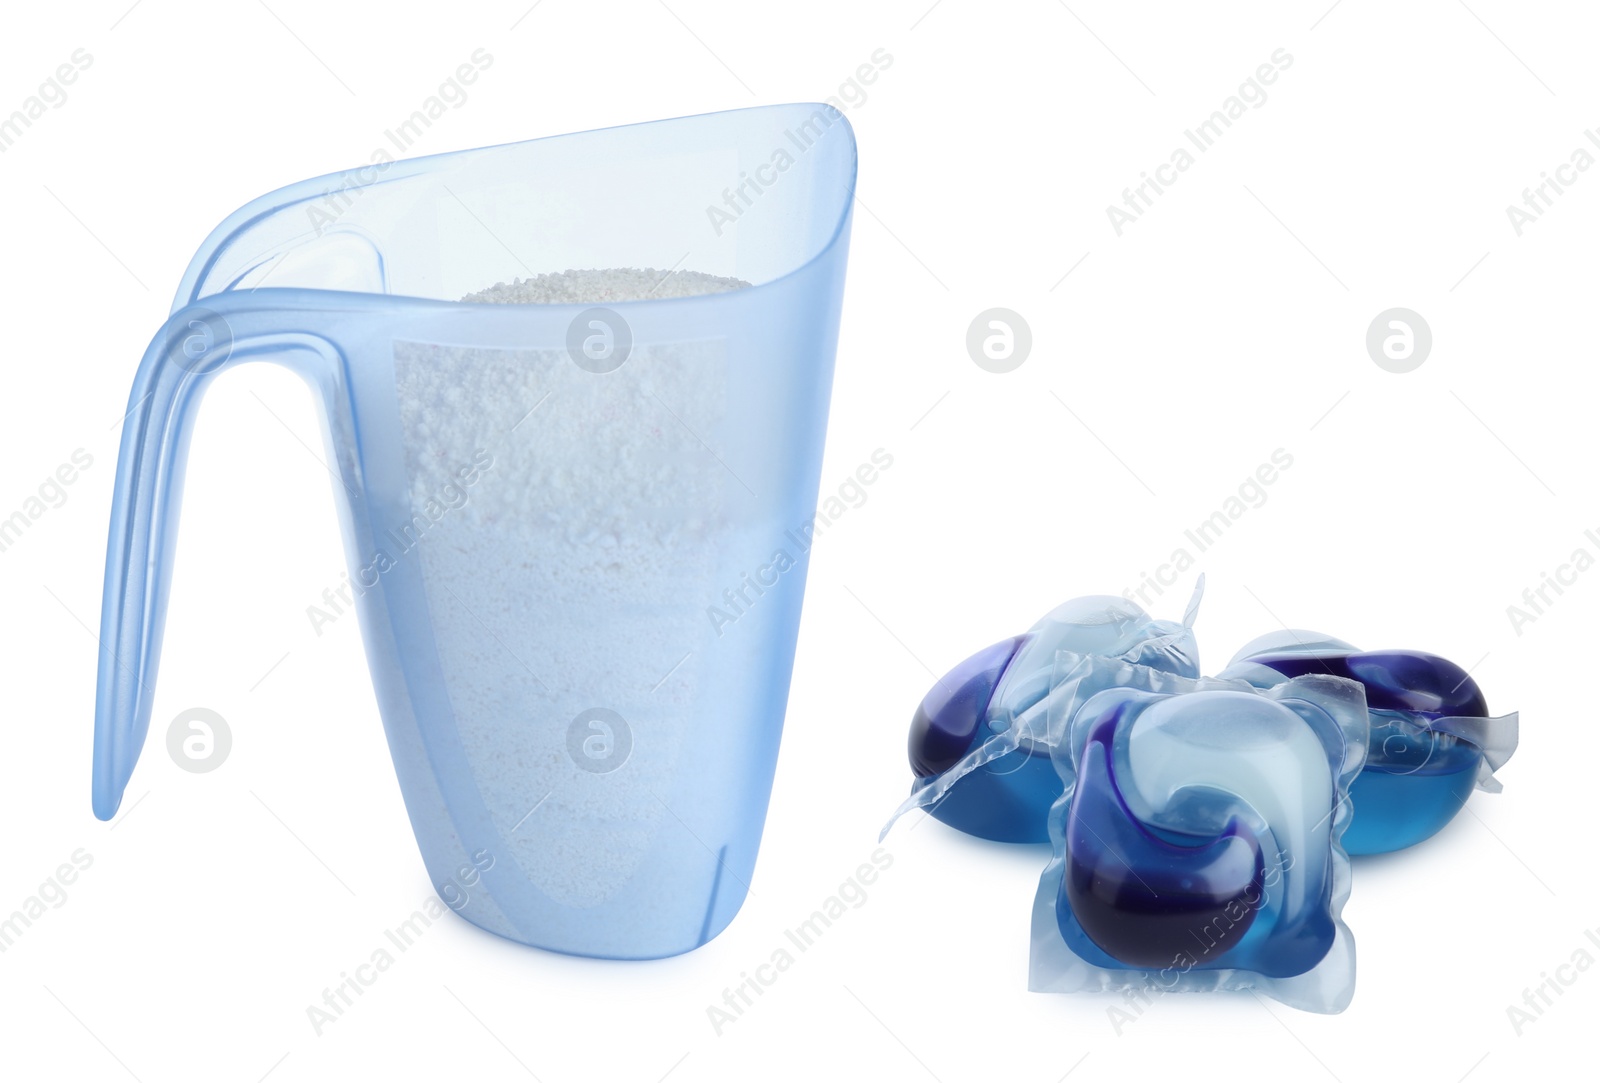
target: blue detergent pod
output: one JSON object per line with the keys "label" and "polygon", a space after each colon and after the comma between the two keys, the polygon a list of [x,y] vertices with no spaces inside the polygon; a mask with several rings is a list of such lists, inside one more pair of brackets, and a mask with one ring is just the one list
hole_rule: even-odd
{"label": "blue detergent pod", "polygon": [[1345,850],[1354,855],[1385,853],[1409,847],[1434,835],[1459,813],[1475,787],[1494,793],[1502,788],[1493,773],[1511,757],[1518,742],[1518,714],[1491,717],[1481,689],[1468,673],[1446,658],[1420,651],[1398,650],[1365,652],[1340,639],[1301,630],[1286,630],[1265,635],[1246,645],[1219,676],[1245,680],[1258,687],[1271,687],[1303,674],[1326,673],[1355,680],[1365,688],[1370,721],[1367,763],[1350,791],[1355,814],[1345,837]]}
{"label": "blue detergent pod", "polygon": [[1054,857],[1041,878],[1035,905],[1030,985],[1035,991],[1130,990],[1143,997],[1177,991],[1256,988],[1302,1010],[1342,1011],[1354,992],[1354,946],[1340,915],[1349,889],[1349,861],[1340,843],[1349,819],[1348,791],[1366,752],[1365,702],[1359,684],[1339,677],[1304,675],[1262,692],[1235,680],[1193,679],[1062,651],[1058,673],[1062,710],[1053,722],[1055,759],[1065,787],[1047,819]]}
{"label": "blue detergent pod", "polygon": [[[94,812],[115,815],[148,732],[189,440],[202,392],[219,373],[248,361],[274,361],[304,376],[317,398],[350,572],[336,593],[356,611],[405,808],[432,882],[453,910],[496,935],[564,953],[611,958],[654,958],[688,951],[717,935],[741,908],[757,857],[787,700],[815,512],[853,205],[857,150],[850,123],[830,105],[781,105],[654,122],[374,165],[298,183],[255,199],[221,223],[196,254],[134,380],[118,463],[106,568],[93,771]],[[547,280],[591,283],[569,292],[527,291]],[[745,194],[731,214],[721,208],[728,190]]]}
{"label": "blue detergent pod", "polygon": [[1111,596],[1083,596],[1056,607],[1025,634],[989,646],[956,666],[927,693],[912,719],[907,752],[915,779],[912,796],[895,817],[913,807],[925,807],[933,817],[973,836],[999,842],[1040,843],[1047,841],[1046,815],[1062,791],[1061,779],[1051,760],[1048,740],[1049,700],[1056,653],[1063,650],[1115,659],[1189,677],[1199,676],[1198,648],[1191,629],[1203,591],[1203,576],[1196,586],[1182,623],[1154,619],[1129,599]]}

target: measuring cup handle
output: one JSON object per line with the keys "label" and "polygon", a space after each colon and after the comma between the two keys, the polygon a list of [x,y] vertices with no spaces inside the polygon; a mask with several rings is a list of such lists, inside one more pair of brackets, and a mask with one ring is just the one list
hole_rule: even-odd
{"label": "measuring cup handle", "polygon": [[93,768],[93,809],[102,821],[114,816],[147,736],[162,638],[189,442],[198,403],[213,376],[244,359],[282,360],[317,384],[318,369],[333,374],[339,355],[330,343],[307,336],[281,334],[281,315],[259,299],[244,301],[225,294],[175,311],[147,347],[130,395],[115,478],[102,607]]}
{"label": "measuring cup handle", "polygon": [[232,359],[233,331],[225,316],[191,306],[175,312],[147,347],[132,389],[123,431],[114,490],[102,609],[94,757],[93,802],[97,817],[108,820],[116,812],[147,733],[162,635],[183,480],[195,408],[205,386]]}

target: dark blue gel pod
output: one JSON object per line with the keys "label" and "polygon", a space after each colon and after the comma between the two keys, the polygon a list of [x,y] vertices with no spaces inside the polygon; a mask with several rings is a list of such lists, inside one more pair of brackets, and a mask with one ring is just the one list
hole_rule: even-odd
{"label": "dark blue gel pod", "polygon": [[1164,969],[1206,947],[1216,965],[1225,965],[1228,952],[1242,940],[1256,918],[1265,870],[1261,845],[1237,819],[1230,819],[1218,836],[1177,843],[1162,839],[1139,822],[1117,786],[1112,748],[1119,711],[1103,720],[1090,735],[1083,753],[1065,827],[1066,867],[1057,901],[1057,921],[1071,944],[1074,927],[1120,965]]}
{"label": "dark blue gel pod", "polygon": [[1340,932],[1338,862],[1347,861],[1335,848],[1335,819],[1358,760],[1344,770],[1346,741],[1366,736],[1365,701],[1353,684],[1309,679],[1286,683],[1284,693],[1217,687],[1158,692],[1121,687],[1104,690],[1085,703],[1059,756],[1077,748],[1075,782],[1068,805],[1051,816],[1060,835],[1056,860],[1045,872],[1061,940],[1079,961],[1107,970],[1158,969],[1176,981],[1189,972],[1236,971],[1281,980],[1308,974],[1328,959]]}
{"label": "dark blue gel pod", "polygon": [[908,755],[913,772],[920,778],[938,775],[953,766],[970,751],[983,726],[992,696],[1008,664],[1026,637],[1016,636],[983,649],[956,666],[929,690],[914,715],[908,742]]}
{"label": "dark blue gel pod", "polygon": [[[1024,745],[966,775],[928,810],[933,817],[963,832],[992,841],[1020,843],[1047,842],[1046,813],[1062,791],[1062,783],[1047,750]],[[1028,638],[1025,634],[994,644],[960,663],[928,692],[913,718],[908,745],[909,761],[917,779],[913,789],[927,784],[994,735],[985,723],[994,693],[1009,663]]]}
{"label": "dark blue gel pod", "polygon": [[1496,788],[1496,784],[1481,782],[1509,758],[1517,743],[1517,715],[1492,718],[1480,687],[1462,667],[1441,656],[1414,650],[1357,651],[1352,645],[1315,633],[1289,632],[1262,638],[1243,650],[1221,677],[1240,677],[1261,688],[1304,674],[1328,674],[1356,681],[1365,689],[1370,722],[1367,761],[1350,789],[1352,817],[1341,842],[1351,855],[1386,853],[1412,846],[1436,834],[1459,813],[1475,787]]}
{"label": "dark blue gel pod", "polygon": [[1420,651],[1389,650],[1366,652],[1297,654],[1291,653],[1271,653],[1254,656],[1250,660],[1292,678],[1308,674],[1326,674],[1356,680],[1364,686],[1369,709],[1421,713],[1434,717],[1455,716],[1487,717],[1489,708],[1479,687],[1468,672],[1444,657]]}

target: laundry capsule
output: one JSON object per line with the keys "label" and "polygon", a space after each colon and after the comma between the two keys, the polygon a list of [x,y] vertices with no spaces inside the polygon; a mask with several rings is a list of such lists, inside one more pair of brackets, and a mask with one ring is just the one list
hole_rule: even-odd
{"label": "laundry capsule", "polygon": [[1349,887],[1349,861],[1339,842],[1349,823],[1348,792],[1366,752],[1365,700],[1358,683],[1317,674],[1293,677],[1267,690],[1205,677],[1197,680],[1065,652],[1058,658],[1056,686],[1074,703],[1069,721],[1054,727],[1052,750],[1067,786],[1046,820],[1054,857],[1041,878],[1034,914],[1031,986],[1038,991],[1257,989],[1306,1010],[1340,1011],[1354,991],[1354,946],[1340,915]]}
{"label": "laundry capsule", "polygon": [[1366,765],[1349,792],[1355,815],[1343,841],[1350,854],[1378,854],[1403,849],[1435,835],[1461,811],[1474,788],[1497,793],[1501,787],[1494,774],[1514,753],[1518,739],[1518,714],[1491,717],[1481,688],[1465,669],[1438,655],[1412,650],[1361,651],[1353,645],[1325,634],[1300,630],[1282,630],[1247,643],[1219,677],[1243,679],[1258,687],[1272,687],[1303,674],[1321,673],[1357,681],[1365,690],[1370,724]]}
{"label": "laundry capsule", "polygon": [[1074,599],[1055,608],[1026,633],[992,644],[956,666],[930,689],[913,717],[907,749],[915,779],[910,807],[925,806],[932,816],[966,833],[994,841],[1028,843],[1046,842],[1045,815],[1062,792],[1063,782],[1052,761],[1046,732],[1053,701],[1050,695],[1057,652],[1062,650],[1103,657],[1189,677],[1199,676],[1198,650],[1191,628],[1204,585],[1198,584],[1182,623],[1151,618],[1139,605],[1119,596],[1090,596]]}

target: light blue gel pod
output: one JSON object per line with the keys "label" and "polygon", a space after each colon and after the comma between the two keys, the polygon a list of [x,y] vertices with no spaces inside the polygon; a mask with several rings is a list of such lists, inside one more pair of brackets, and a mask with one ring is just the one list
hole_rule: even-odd
{"label": "light blue gel pod", "polygon": [[1465,670],[1447,659],[1418,650],[1363,651],[1344,641],[1314,631],[1286,629],[1259,637],[1243,647],[1220,677],[1242,679],[1258,687],[1272,687],[1303,673],[1328,673],[1358,681],[1365,688],[1370,718],[1369,748],[1365,767],[1351,789],[1354,818],[1344,840],[1347,851],[1354,855],[1384,853],[1406,848],[1433,836],[1460,812],[1474,788],[1497,793],[1502,787],[1493,775],[1514,753],[1518,740],[1519,714],[1491,717],[1479,685]]}
{"label": "light blue gel pod", "polygon": [[[744,901],[761,837],[791,676],[834,363],[856,170],[855,136],[840,112],[824,105],[785,105],[697,116],[370,166],[292,185],[250,202],[219,225],[191,261],[169,318],[148,347],[131,392],[116,479],[106,571],[93,776],[94,812],[104,820],[116,813],[149,727],[189,437],[202,391],[219,373],[244,361],[274,361],[303,375],[319,402],[356,610],[401,791],[424,861],[439,892],[468,920],[504,937],[564,953],[612,958],[668,957],[703,944],[726,926]],[[598,304],[467,304],[461,298],[506,280],[572,268],[658,268],[663,280],[678,267],[748,282],[732,292]]]}
{"label": "light blue gel pod", "polygon": [[1154,619],[1130,599],[1112,596],[1087,596],[1067,601],[1047,614],[1025,634],[994,644],[959,664],[929,690],[912,719],[907,752],[915,779],[912,794],[893,817],[917,807],[960,831],[992,841],[1027,843],[1047,842],[1045,816],[1061,792],[1061,780],[1052,762],[1048,727],[1052,705],[1050,694],[1057,651],[1068,650],[1191,677],[1199,676],[1198,648],[1192,629],[1205,583],[1200,577],[1181,622]]}
{"label": "light blue gel pod", "polygon": [[1254,988],[1307,1011],[1341,1011],[1354,992],[1354,944],[1340,916],[1350,885],[1349,862],[1340,842],[1349,820],[1348,789],[1366,753],[1365,701],[1359,684],[1339,677],[1301,676],[1263,692],[1237,681],[1186,678],[1112,660],[1061,652],[1057,684],[1065,693],[1053,751],[1065,786],[1048,819],[1053,855],[1036,895],[1030,987],[1037,991],[1138,990],[1143,997],[1178,991]]}

